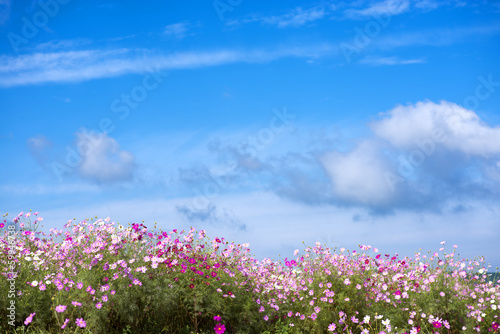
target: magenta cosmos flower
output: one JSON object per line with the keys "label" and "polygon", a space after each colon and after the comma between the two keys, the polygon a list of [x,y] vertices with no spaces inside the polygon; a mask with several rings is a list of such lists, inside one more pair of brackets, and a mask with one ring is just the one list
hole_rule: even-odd
{"label": "magenta cosmos flower", "polygon": [[214,328],[216,334],[220,334],[224,333],[226,329],[224,324],[222,324],[218,323]]}
{"label": "magenta cosmos flower", "polygon": [[500,325],[498,323],[494,322],[492,324],[492,329],[493,331],[497,331],[499,329]]}

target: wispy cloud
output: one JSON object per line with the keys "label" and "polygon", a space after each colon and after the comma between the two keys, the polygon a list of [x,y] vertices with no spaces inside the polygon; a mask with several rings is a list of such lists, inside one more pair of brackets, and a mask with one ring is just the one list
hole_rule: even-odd
{"label": "wispy cloud", "polygon": [[386,16],[398,15],[409,11],[410,7],[410,0],[385,0],[381,1],[372,2],[368,7],[361,9],[348,9],[344,12],[347,17],[354,18],[363,18],[369,16],[369,17]]}
{"label": "wispy cloud", "polygon": [[180,22],[182,23],[177,23],[168,25],[164,28],[163,33],[164,35],[169,37],[181,39],[185,37],[186,36],[189,24],[186,22]]}
{"label": "wispy cloud", "polygon": [[94,193],[98,193],[102,191],[100,187],[94,184],[82,183],[61,183],[59,184],[38,184],[22,185],[18,184],[14,185],[4,185],[0,186],[0,191],[4,193],[21,196],[29,196],[38,195],[43,196],[64,195],[75,194]]}
{"label": "wispy cloud", "polygon": [[425,10],[432,10],[436,9],[442,5],[447,1],[426,0],[416,0],[413,5],[416,9],[417,8]]}
{"label": "wispy cloud", "polygon": [[451,45],[456,43],[472,41],[476,38],[482,36],[497,35],[500,31],[500,24],[490,24],[490,25],[454,27],[419,31],[417,32],[409,32],[384,36],[382,36],[373,41],[375,45],[383,49],[391,49],[400,47],[415,46],[435,46],[439,47]]}
{"label": "wispy cloud", "polygon": [[32,137],[27,140],[27,145],[29,150],[31,154],[42,166],[46,166],[48,158],[47,151],[52,146],[52,142],[46,137],[42,135],[39,135]]}
{"label": "wispy cloud", "polygon": [[[135,49],[121,48],[104,50],[94,49],[74,51],[62,51],[40,52],[15,56],[0,55],[0,87],[6,87],[49,83],[72,82],[79,82],[102,78],[109,78],[131,73],[145,73],[154,69],[158,71],[208,67],[237,63],[251,63],[268,62],[287,57],[303,58],[307,59],[323,57],[331,57],[339,54],[339,44],[327,42],[300,46],[282,45],[270,48],[238,49],[228,49],[208,51],[168,53],[146,49]],[[373,40],[372,44],[376,49],[387,50],[403,47],[425,45],[441,47],[461,42],[473,41],[473,37],[494,35],[500,33],[500,25],[478,26],[428,30],[427,31],[387,35]],[[364,58],[360,63],[375,65],[396,65],[422,63],[424,59],[401,59],[394,57],[373,58]],[[81,45],[86,40],[47,42],[39,46],[48,50]]]}
{"label": "wispy cloud", "polygon": [[62,40],[54,40],[36,45],[36,49],[41,52],[46,51],[58,50],[63,49],[65,50],[72,49],[83,46],[84,45],[88,45],[92,43],[92,40],[83,38],[78,38],[80,39]]}
{"label": "wispy cloud", "polygon": [[275,25],[280,28],[293,27],[297,27],[302,26],[306,24],[323,18],[327,15],[327,10],[322,7],[316,7],[308,9],[303,9],[299,7],[288,13],[280,16],[263,17],[261,20],[264,24]]}
{"label": "wispy cloud", "polygon": [[266,16],[259,14],[253,14],[242,19],[229,21],[228,25],[234,26],[236,25],[257,22],[262,24],[275,26],[279,28],[296,27],[300,27],[313,22],[324,18],[331,14],[334,10],[335,6],[332,5],[328,6],[316,6],[309,8],[297,7],[282,15]]}
{"label": "wispy cloud", "polygon": [[0,0],[0,25],[4,25],[10,17],[11,5],[11,0]]}
{"label": "wispy cloud", "polygon": [[215,66],[220,65],[241,62],[253,63],[258,62],[266,62],[285,57],[296,57],[300,58],[315,57],[334,54],[336,50],[335,46],[325,44],[308,47],[284,47],[272,49],[234,50],[188,52],[165,55],[146,50],[115,49],[106,51],[94,50],[39,53],[14,57],[6,56],[0,56],[0,86],[5,87],[38,84],[52,82],[78,82],[100,78],[108,78],[130,73],[145,73],[152,70],[169,70]]}
{"label": "wispy cloud", "polygon": [[396,57],[366,57],[358,62],[362,64],[372,65],[376,66],[387,65],[403,65],[412,64],[425,63],[424,59],[399,59]]}

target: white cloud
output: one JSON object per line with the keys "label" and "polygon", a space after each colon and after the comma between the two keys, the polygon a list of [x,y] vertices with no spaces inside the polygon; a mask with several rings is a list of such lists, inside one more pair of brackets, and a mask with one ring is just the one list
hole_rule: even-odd
{"label": "white cloud", "polygon": [[77,146],[82,153],[81,162],[78,168],[80,174],[83,178],[99,182],[108,183],[131,180],[136,167],[135,158],[133,154],[120,148],[120,146],[116,140],[109,137],[104,133],[99,134],[99,138],[90,140],[85,131],[77,133]]}
{"label": "white cloud", "polygon": [[380,205],[384,206],[388,204],[392,199],[395,194],[387,184],[384,175],[388,168],[387,164],[379,153],[379,149],[374,142],[364,141],[352,151],[347,153],[334,152],[330,152],[324,155],[320,160],[324,168],[331,179],[335,196],[342,200],[354,202],[361,205],[376,206]]}
{"label": "white cloud", "polygon": [[461,152],[465,154],[486,157],[493,155],[500,154],[500,127],[492,127],[482,122],[477,114],[454,103],[442,101],[438,104],[428,101],[406,106],[399,106],[386,113],[386,118],[375,122],[371,126],[376,135],[388,141],[396,148],[414,148],[419,143],[427,142],[431,140],[442,145],[447,149]]}
{"label": "white cloud", "polygon": [[188,25],[188,23],[184,22],[180,22],[182,23],[177,23],[168,25],[164,28],[163,33],[166,36],[182,39],[186,36]]}
{"label": "white cloud", "polygon": [[348,152],[331,151],[321,156],[319,161],[331,181],[332,197],[331,202],[371,208],[375,212],[385,212],[399,208],[414,210],[441,211],[449,202],[459,198],[482,199],[487,202],[495,201],[499,198],[500,170],[497,163],[500,159],[500,127],[493,127],[481,121],[477,114],[453,103],[444,101],[438,104],[427,101],[406,106],[398,106],[384,114],[383,118],[372,123],[371,127],[375,136],[366,138]]}

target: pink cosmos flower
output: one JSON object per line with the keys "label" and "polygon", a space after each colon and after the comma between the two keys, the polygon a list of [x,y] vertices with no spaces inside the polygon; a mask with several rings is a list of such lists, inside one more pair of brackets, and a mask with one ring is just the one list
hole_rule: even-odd
{"label": "pink cosmos flower", "polygon": [[27,325],[31,323],[34,315],[36,315],[36,313],[31,313],[26,319],[24,322],[25,325]]}
{"label": "pink cosmos flower", "polygon": [[220,321],[221,319],[221,317],[217,315],[218,316],[214,316],[213,319],[216,321]]}
{"label": "pink cosmos flower", "polygon": [[78,326],[82,328],[86,327],[86,322],[82,319],[84,318],[77,318],[75,322],[77,326]]}
{"label": "pink cosmos flower", "polygon": [[56,312],[61,313],[65,311],[67,307],[66,305],[59,305],[55,308]]}
{"label": "pink cosmos flower", "polygon": [[61,327],[61,329],[64,329],[69,321],[71,320],[67,318],[66,318],[64,323]]}

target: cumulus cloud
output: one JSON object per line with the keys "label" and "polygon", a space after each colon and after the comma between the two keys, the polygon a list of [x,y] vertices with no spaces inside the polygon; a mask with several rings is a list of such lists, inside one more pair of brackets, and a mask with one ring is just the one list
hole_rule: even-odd
{"label": "cumulus cloud", "polygon": [[103,183],[111,183],[115,182],[128,181],[133,179],[133,175],[136,168],[135,158],[133,154],[122,149],[117,141],[103,133],[98,134],[97,137],[92,137],[84,130],[77,134],[77,141],[76,145],[83,154],[81,162],[78,168],[79,173],[82,178]]}
{"label": "cumulus cloud", "polygon": [[374,136],[363,140],[351,150],[346,152],[332,151],[325,154],[319,159],[330,179],[334,195],[337,200],[348,200],[349,204],[368,207],[374,210],[402,208],[432,210],[438,210],[450,201],[457,200],[461,201],[473,197],[493,200],[499,197],[499,193],[500,127],[493,127],[481,121],[477,114],[454,103],[443,101],[438,104],[430,101],[424,101],[412,105],[398,106],[382,115],[381,119],[371,123]]}
{"label": "cumulus cloud", "polygon": [[421,143],[432,141],[439,141],[447,149],[461,152],[465,154],[486,157],[500,154],[500,127],[491,127],[480,120],[479,116],[474,112],[451,102],[442,101],[438,104],[428,101],[415,103],[415,105],[399,106],[388,112],[383,120],[375,122],[371,126],[376,135],[390,142],[394,147],[407,149],[416,147]]}
{"label": "cumulus cloud", "polygon": [[346,153],[334,152],[329,152],[320,158],[321,162],[332,182],[334,195],[342,200],[347,200],[358,204],[371,206],[376,205],[385,205],[394,197],[394,192],[388,187],[384,176],[389,168],[387,161],[385,160],[376,144],[370,141],[364,141],[351,151]]}

